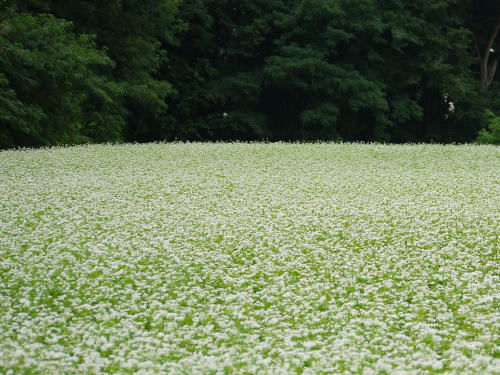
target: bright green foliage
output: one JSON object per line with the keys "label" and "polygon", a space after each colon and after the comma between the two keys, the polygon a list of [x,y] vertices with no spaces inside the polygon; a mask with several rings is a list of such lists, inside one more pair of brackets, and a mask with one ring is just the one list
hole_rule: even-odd
{"label": "bright green foliage", "polygon": [[98,72],[111,68],[113,63],[104,52],[96,49],[93,38],[85,34],[77,35],[71,32],[71,23],[46,15],[15,14],[3,20],[4,32],[0,37],[0,147],[43,145],[61,143],[78,143],[90,141],[116,140],[120,138],[123,121],[119,114],[119,106],[116,101],[118,88]]}
{"label": "bright green foliage", "polygon": [[161,47],[175,43],[174,33],[179,27],[176,16],[178,0],[125,0],[103,1],[99,0],[87,1],[73,0],[62,2],[54,1],[53,9],[59,16],[73,20],[79,29],[85,32],[93,32],[97,34],[97,40],[100,45],[107,46],[109,55],[117,64],[112,76],[124,85],[124,94],[125,106],[128,112],[127,123],[127,140],[147,141],[162,138],[158,124],[168,109],[164,100],[175,92],[169,82],[157,77],[158,70],[167,60],[166,50]]}
{"label": "bright green foliage", "polygon": [[482,144],[491,144],[500,145],[500,117],[496,116],[492,111],[486,110],[485,116],[488,122],[486,129],[482,129],[479,134],[476,141]]}
{"label": "bright green foliage", "polygon": [[144,145],[93,145],[0,153],[0,373],[7,375],[125,375],[130,374],[157,375],[389,375],[498,375],[499,272],[498,239],[500,216],[498,177],[500,149],[494,146],[474,145],[287,144],[283,143],[152,143]]}
{"label": "bright green foliage", "polygon": [[74,21],[76,31],[96,34],[96,41],[99,46],[106,47],[109,56],[115,63],[115,67],[109,77],[121,86],[124,105],[127,115],[127,139],[141,141],[155,140],[162,137],[158,124],[167,110],[165,99],[174,93],[170,83],[158,77],[159,68],[167,62],[167,54],[164,47],[175,43],[174,32],[181,30],[183,26],[176,20],[178,0],[113,0],[109,1],[93,0],[68,0],[62,1],[32,2],[26,9],[37,12],[50,11],[58,17]]}

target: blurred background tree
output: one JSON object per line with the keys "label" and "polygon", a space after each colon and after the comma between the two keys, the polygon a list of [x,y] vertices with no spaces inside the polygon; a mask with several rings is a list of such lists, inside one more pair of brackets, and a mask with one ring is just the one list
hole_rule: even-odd
{"label": "blurred background tree", "polygon": [[33,146],[62,143],[118,141],[193,140],[326,140],[404,142],[471,142],[486,125],[485,110],[500,113],[500,87],[497,77],[500,19],[500,2],[493,0],[429,0],[414,2],[385,0],[107,0],[5,0],[0,3],[0,44],[0,147]]}

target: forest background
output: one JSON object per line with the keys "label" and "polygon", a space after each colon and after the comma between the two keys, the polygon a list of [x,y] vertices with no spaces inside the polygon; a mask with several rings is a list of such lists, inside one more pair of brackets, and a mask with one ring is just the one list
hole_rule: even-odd
{"label": "forest background", "polygon": [[500,51],[500,1],[493,0],[97,0],[0,0],[0,148],[107,142],[270,140],[275,141],[453,142],[459,143],[485,139],[495,143],[494,126],[500,127],[500,86],[496,73]]}

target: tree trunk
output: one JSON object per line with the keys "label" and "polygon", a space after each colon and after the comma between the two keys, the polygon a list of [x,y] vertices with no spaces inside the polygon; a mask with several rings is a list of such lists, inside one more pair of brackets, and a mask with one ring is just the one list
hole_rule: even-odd
{"label": "tree trunk", "polygon": [[498,57],[493,58],[495,59],[490,59],[491,55],[491,50],[500,30],[500,15],[499,13],[495,26],[491,35],[487,42],[486,46],[483,53],[481,53],[476,37],[476,46],[480,63],[480,81],[481,79],[480,90],[482,92],[487,91],[491,84],[495,75],[498,63]]}

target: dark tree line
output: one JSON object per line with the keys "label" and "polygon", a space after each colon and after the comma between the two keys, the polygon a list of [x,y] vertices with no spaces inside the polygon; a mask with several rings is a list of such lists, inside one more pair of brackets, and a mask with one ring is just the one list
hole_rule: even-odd
{"label": "dark tree line", "polygon": [[176,140],[326,140],[404,142],[470,142],[485,125],[484,112],[500,114],[500,84],[496,73],[500,48],[500,1],[494,0],[195,0],[0,0],[0,148],[93,142]]}

